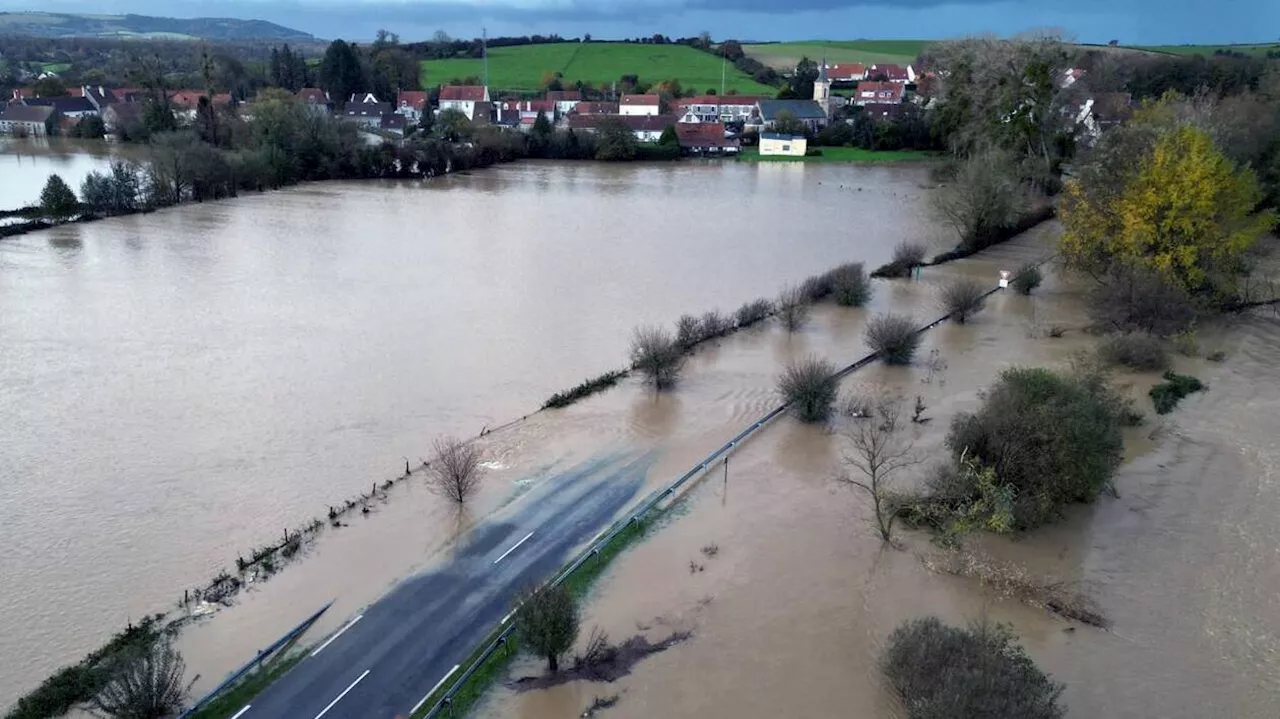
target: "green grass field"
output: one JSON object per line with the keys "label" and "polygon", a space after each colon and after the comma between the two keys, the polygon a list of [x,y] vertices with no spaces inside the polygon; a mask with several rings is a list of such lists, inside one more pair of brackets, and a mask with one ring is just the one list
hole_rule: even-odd
{"label": "green grass field", "polygon": [[890,151],[872,151],[854,147],[814,147],[823,153],[819,156],[794,157],[790,156],[760,156],[758,147],[745,147],[739,156],[740,160],[750,162],[799,162],[822,163],[862,162],[898,162],[936,159],[936,153],[912,150]]}
{"label": "green grass field", "polygon": [[1264,57],[1268,51],[1280,51],[1280,44],[1276,43],[1266,44],[1214,45],[1169,45],[1147,46],[1132,46],[1132,48],[1145,51],[1188,56],[1198,54],[1210,57],[1217,50],[1240,52],[1255,57]]}
{"label": "green grass field", "polygon": [[71,63],[44,62],[46,63],[41,63],[42,72],[61,73],[68,71],[71,67]]}
{"label": "green grass field", "polygon": [[913,62],[929,41],[919,40],[858,40],[854,41],[814,41],[744,45],[743,49],[750,56],[769,66],[782,70],[792,70],[803,56],[818,61],[825,57],[829,63],[884,63],[905,64]]}
{"label": "green grass field", "polygon": [[[595,85],[615,82],[623,75],[634,74],[649,83],[676,78],[684,88],[691,88],[701,92],[720,88],[722,64],[720,59],[710,54],[682,45],[650,45],[594,42],[590,43],[564,43],[495,48],[489,51],[489,85],[492,90],[535,91],[541,89],[544,73],[561,72],[566,85],[579,80]],[[424,60],[422,82],[424,87],[436,86],[469,76],[483,76],[483,61],[478,59]],[[724,88],[737,90],[741,94],[775,94],[777,89],[758,83],[728,64]]]}

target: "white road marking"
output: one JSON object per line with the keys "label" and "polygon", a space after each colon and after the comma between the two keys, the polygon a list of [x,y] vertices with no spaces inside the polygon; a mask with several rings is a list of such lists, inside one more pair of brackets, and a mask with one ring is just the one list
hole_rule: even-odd
{"label": "white road marking", "polygon": [[346,625],[322,644],[322,645],[312,652],[310,656],[314,657],[317,655],[356,623],[363,618],[362,614],[354,618]]}
{"label": "white road marking", "polygon": [[230,719],[238,719],[248,711],[251,707],[251,705],[247,705],[244,707]]}
{"label": "white road marking", "polygon": [[500,556],[492,563],[495,565],[501,561],[518,548],[532,536],[534,532],[531,532],[519,541]]}
{"label": "white road marking", "polygon": [[315,719],[320,719],[348,693],[370,673],[370,670],[365,670],[359,677],[318,714],[316,715]]}
{"label": "white road marking", "polygon": [[427,700],[431,696],[438,690],[440,686],[452,676],[460,667],[460,665],[454,665],[452,669],[443,677],[437,683],[409,712],[410,716],[417,712]]}
{"label": "white road marking", "polygon": [[509,613],[501,620],[500,624],[505,625],[515,613],[513,609],[513,611]]}

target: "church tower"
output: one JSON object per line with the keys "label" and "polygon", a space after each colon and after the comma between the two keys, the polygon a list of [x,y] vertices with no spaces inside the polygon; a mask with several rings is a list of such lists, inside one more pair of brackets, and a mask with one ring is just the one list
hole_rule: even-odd
{"label": "church tower", "polygon": [[817,78],[814,82],[813,96],[813,100],[819,104],[825,114],[829,117],[832,111],[831,102],[831,82],[828,76],[826,60],[824,56],[819,66],[819,74]]}

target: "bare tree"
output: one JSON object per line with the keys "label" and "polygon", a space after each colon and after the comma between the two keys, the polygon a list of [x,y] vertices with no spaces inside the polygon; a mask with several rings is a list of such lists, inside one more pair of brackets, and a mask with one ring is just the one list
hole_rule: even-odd
{"label": "bare tree", "polygon": [[1025,190],[1019,182],[1017,170],[1009,153],[999,150],[989,149],[971,156],[961,164],[955,180],[933,195],[933,205],[939,219],[954,228],[962,245],[971,250],[982,249],[998,240],[1000,231],[1015,224],[1025,207]]}
{"label": "bare tree", "polygon": [[562,586],[546,586],[529,590],[523,596],[516,611],[516,625],[519,631],[521,642],[532,652],[547,659],[549,672],[555,673],[559,667],[559,658],[571,648],[576,640],[580,629],[580,619],[577,605],[570,591]]}
{"label": "bare tree", "polygon": [[892,530],[897,514],[885,505],[890,483],[898,471],[921,461],[913,455],[914,441],[902,435],[900,423],[903,403],[902,397],[878,390],[870,400],[859,403],[867,409],[861,418],[853,420],[844,433],[849,445],[842,455],[843,463],[850,469],[838,477],[839,481],[862,490],[872,498],[876,524],[883,541],[892,543]]}
{"label": "bare tree", "polygon": [[807,322],[810,308],[804,290],[798,286],[787,286],[780,294],[776,303],[777,314],[786,329],[790,332],[797,331]]}
{"label": "bare tree", "polygon": [[672,387],[678,379],[684,360],[683,350],[676,337],[663,328],[654,326],[642,326],[635,329],[630,348],[630,356],[633,367],[643,373],[658,390]]}
{"label": "bare tree", "polygon": [[108,682],[90,702],[91,711],[94,715],[116,719],[167,719],[180,713],[192,683],[184,683],[185,664],[181,656],[166,639],[153,644],[147,652],[121,665]]}
{"label": "bare tree", "polygon": [[474,443],[466,442],[450,437],[436,439],[433,445],[434,456],[428,464],[428,469],[431,475],[430,486],[437,492],[458,504],[463,504],[479,489],[482,472],[483,450]]}

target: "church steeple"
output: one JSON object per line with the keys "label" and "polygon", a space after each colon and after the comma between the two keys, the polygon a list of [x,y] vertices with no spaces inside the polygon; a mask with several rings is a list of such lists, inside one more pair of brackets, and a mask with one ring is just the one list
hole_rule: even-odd
{"label": "church steeple", "polygon": [[819,74],[817,78],[814,82],[813,100],[821,105],[826,112],[830,113],[829,106],[831,83],[828,77],[827,68],[827,64],[825,56],[819,65]]}

